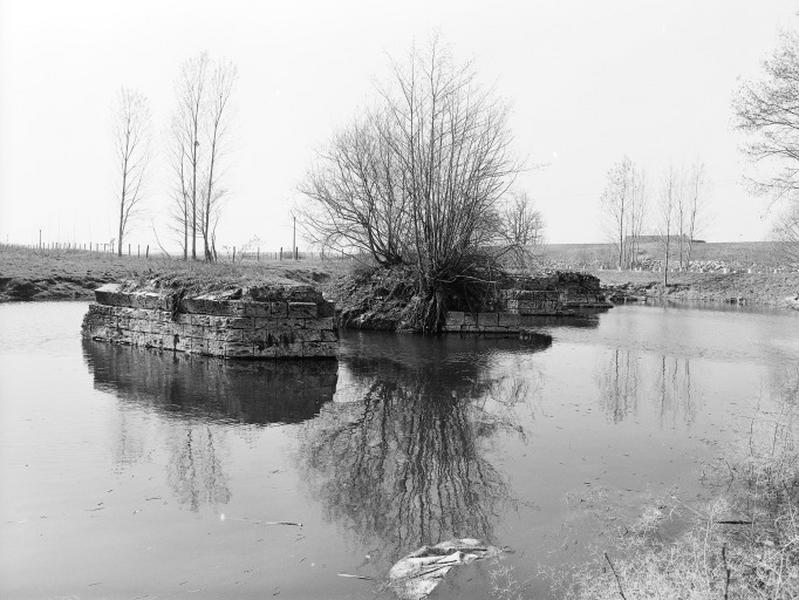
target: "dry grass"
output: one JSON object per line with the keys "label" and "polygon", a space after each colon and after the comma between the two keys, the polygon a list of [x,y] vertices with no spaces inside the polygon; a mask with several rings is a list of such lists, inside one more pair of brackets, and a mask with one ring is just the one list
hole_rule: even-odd
{"label": "dry grass", "polygon": [[699,511],[676,500],[671,510],[678,510],[690,516],[693,524],[677,541],[666,542],[657,534],[669,513],[660,509],[646,508],[639,522],[644,526],[627,528],[613,546],[605,549],[561,591],[565,597],[575,600],[645,599],[650,600],[760,599],[785,600],[799,598],[799,447],[797,443],[796,406],[789,406],[781,414],[763,415],[753,424],[749,440],[733,459],[723,459],[715,470],[717,483],[726,489]]}
{"label": "dry grass", "polygon": [[232,263],[227,262],[211,263],[185,261],[159,256],[144,258],[75,250],[37,250],[3,245],[0,249],[0,298],[5,293],[8,299],[90,298],[93,289],[104,283],[127,280],[142,280],[158,278],[184,282],[199,282],[208,287],[235,285],[257,285],[292,282],[323,284],[338,275],[346,273],[353,267],[349,260],[252,261]]}

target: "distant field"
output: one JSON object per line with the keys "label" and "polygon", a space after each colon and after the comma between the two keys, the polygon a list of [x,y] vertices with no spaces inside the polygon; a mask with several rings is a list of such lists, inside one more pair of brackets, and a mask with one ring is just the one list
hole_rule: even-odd
{"label": "distant field", "polygon": [[[778,242],[725,242],[723,243],[694,243],[692,251],[692,259],[698,261],[712,261],[750,265],[758,265],[774,268],[782,266],[786,263],[786,246]],[[602,268],[614,268],[616,248],[611,244],[548,244],[541,247],[537,254],[547,262],[579,265],[583,267]],[[662,260],[662,246],[656,242],[650,242],[641,245],[641,259]]]}

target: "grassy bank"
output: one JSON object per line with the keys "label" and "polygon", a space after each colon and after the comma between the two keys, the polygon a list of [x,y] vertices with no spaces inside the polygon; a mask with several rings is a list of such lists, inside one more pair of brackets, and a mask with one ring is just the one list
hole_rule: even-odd
{"label": "grassy bank", "polygon": [[[225,262],[210,264],[159,257],[142,258],[76,250],[38,250],[0,245],[0,301],[75,299],[92,299],[94,288],[109,282],[146,277],[190,277],[209,282],[269,282],[281,279],[317,284],[334,298],[342,293],[340,277],[351,272],[358,262],[338,259],[310,259],[304,260]],[[662,274],[657,272],[603,270],[579,261],[581,254],[609,251],[609,245],[553,245],[543,247],[542,266],[559,266],[567,270],[584,270],[597,276],[610,293],[630,296],[662,298],[678,301],[691,301],[769,306],[787,306],[786,298],[799,296],[799,272],[782,271],[773,245],[767,242],[751,244],[703,244],[704,251],[717,257],[739,257],[747,255],[761,262],[751,264],[766,265],[751,272],[686,272],[670,274],[670,286],[661,286]]]}
{"label": "grassy bank", "polygon": [[799,273],[697,273],[691,272],[669,273],[669,286],[662,285],[662,272],[598,270],[593,273],[598,276],[604,288],[611,294],[617,293],[621,296],[666,299],[681,302],[702,302],[798,308],[799,302],[794,307],[788,299],[799,296]]}
{"label": "grassy bank", "polygon": [[[799,450],[797,433],[797,392],[794,388],[792,398],[779,414],[762,415],[753,422],[750,437],[706,469],[710,482],[717,490],[715,498],[699,509],[693,508],[673,497],[645,508],[637,522],[617,524],[607,546],[597,551],[595,561],[562,586],[558,595],[573,600],[626,600],[794,599],[799,597]],[[692,523],[682,535],[670,541],[664,533],[677,512]]]}
{"label": "grassy bank", "polygon": [[194,279],[205,283],[223,285],[230,284],[245,285],[266,284],[289,280],[323,285],[336,276],[350,271],[351,263],[345,260],[318,260],[221,263],[186,262],[164,257],[142,258],[76,250],[33,250],[25,248],[4,246],[0,248],[0,301],[79,299],[92,299],[94,289],[105,283],[133,279],[160,277]]}
{"label": "grassy bank", "polygon": [[[616,294],[618,298],[647,297],[683,302],[703,302],[799,308],[799,265],[792,263],[785,244],[775,242],[695,243],[692,249],[692,262],[685,270],[669,272],[669,286],[663,286],[662,259],[662,246],[657,242],[642,243],[637,260],[648,269],[619,271],[615,269],[616,249],[612,244],[551,244],[543,246],[536,252],[539,263],[546,268],[585,271],[596,275],[610,294]],[[672,269],[677,267],[677,247],[672,249]]]}

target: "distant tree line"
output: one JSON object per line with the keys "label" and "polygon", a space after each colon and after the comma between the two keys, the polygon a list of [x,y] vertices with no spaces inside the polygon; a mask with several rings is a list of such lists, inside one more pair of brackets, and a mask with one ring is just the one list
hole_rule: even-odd
{"label": "distant tree line", "polygon": [[[228,144],[231,98],[237,75],[235,66],[228,60],[214,61],[204,52],[183,62],[176,84],[176,105],[170,127],[169,155],[174,187],[172,195],[174,199],[171,228],[181,247],[184,260],[201,258],[209,262],[217,260],[216,231],[220,217],[221,201],[226,193],[221,180]],[[122,87],[115,107],[115,138],[120,185],[117,250],[121,257],[124,240],[129,231],[132,219],[138,211],[144,192],[144,182],[150,159],[152,120],[148,99],[141,92]]]}
{"label": "distant tree line", "polygon": [[705,169],[702,162],[698,161],[686,169],[678,169],[671,164],[655,184],[654,206],[650,200],[653,191],[648,183],[646,172],[625,156],[608,171],[606,185],[601,197],[602,212],[606,221],[606,229],[616,251],[617,269],[632,269],[639,265],[642,239],[647,227],[656,231],[662,246],[664,266],[664,282],[668,282],[668,271],[676,253],[676,259],[679,270],[689,269],[692,258],[693,242],[700,229],[704,206]]}

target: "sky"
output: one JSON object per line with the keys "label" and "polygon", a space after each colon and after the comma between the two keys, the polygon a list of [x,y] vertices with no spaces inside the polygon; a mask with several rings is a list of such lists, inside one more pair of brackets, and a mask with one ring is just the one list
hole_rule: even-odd
{"label": "sky", "polygon": [[519,175],[516,188],[526,191],[543,214],[549,243],[607,241],[599,201],[609,168],[625,155],[646,170],[653,202],[661,173],[671,164],[685,168],[701,159],[708,177],[700,238],[712,241],[753,241],[769,238],[771,214],[767,200],[750,194],[742,180],[749,167],[739,149],[743,141],[732,127],[731,101],[743,80],[757,77],[782,28],[794,28],[797,21],[795,2],[785,0],[641,0],[486,2],[307,0],[299,2],[211,1],[84,1],[0,0],[0,242],[32,243],[38,239],[73,243],[106,242],[116,236],[118,174],[113,166],[113,99],[122,85],[139,90],[149,98],[153,119],[153,152],[142,213],[132,226],[128,242],[176,247],[166,221],[171,199],[167,149],[169,121],[175,105],[175,84],[182,62],[201,52],[233,61],[238,70],[229,153],[224,168],[224,185],[229,191],[218,230],[218,246],[241,246],[254,239],[263,250],[291,246],[291,209],[305,201],[298,190],[318,151],[363,108],[375,103],[375,83],[386,78],[391,57],[400,58],[437,32],[458,61],[473,60],[479,81],[510,104],[514,150],[529,168]]}

